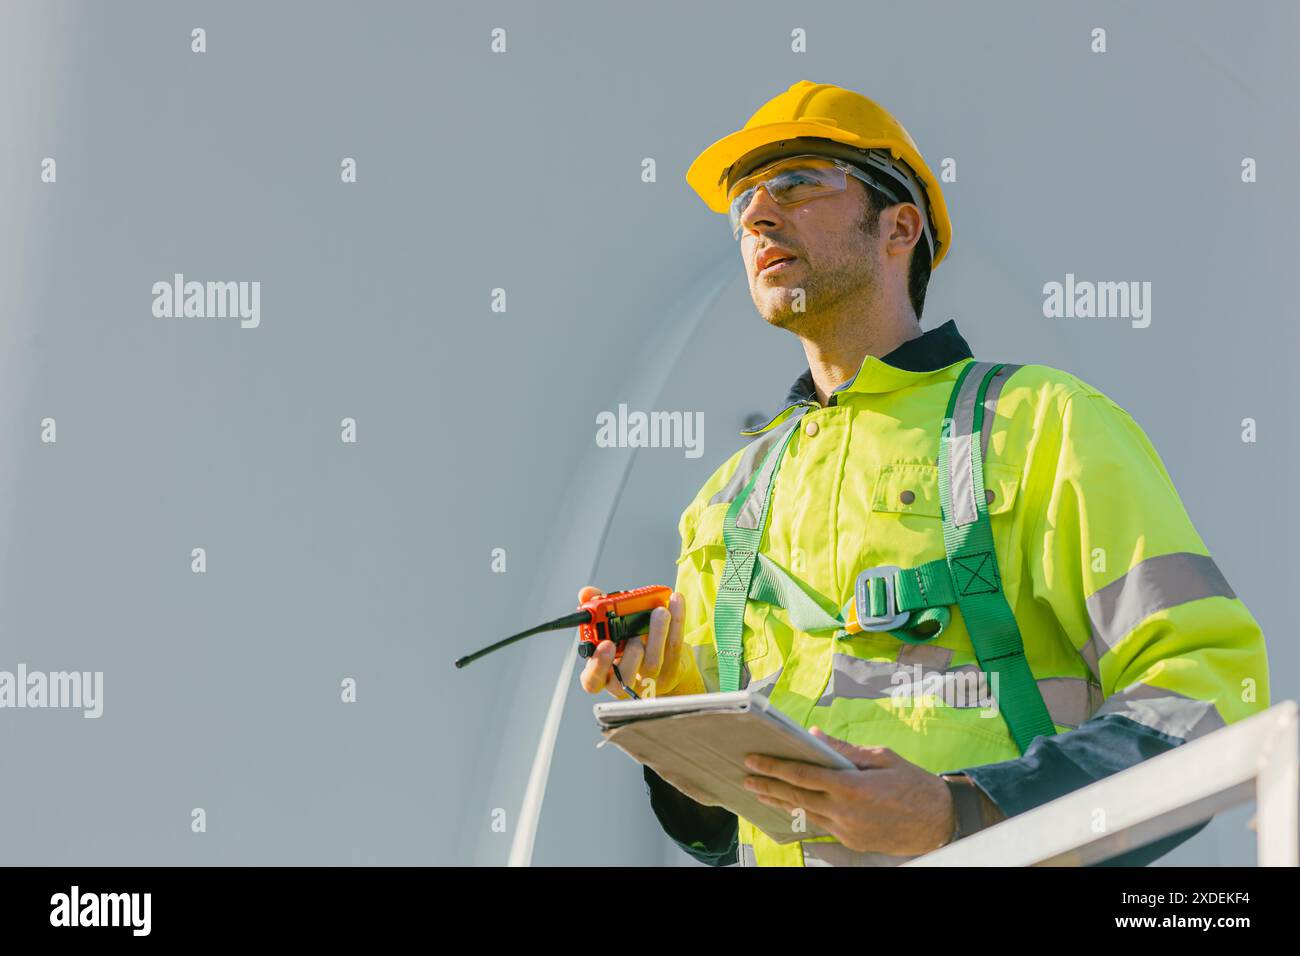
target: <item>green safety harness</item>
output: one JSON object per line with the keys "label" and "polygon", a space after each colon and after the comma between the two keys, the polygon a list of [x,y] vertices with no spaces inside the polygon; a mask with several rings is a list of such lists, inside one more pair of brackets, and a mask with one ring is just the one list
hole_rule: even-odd
{"label": "green safety harness", "polygon": [[[837,612],[827,610],[827,602],[758,550],[767,521],[776,470],[795,428],[775,442],[725,515],[723,529],[726,559],[715,603],[714,630],[721,692],[739,690],[743,652],[744,610],[750,599],[786,609],[791,627],[806,633],[832,632],[835,639],[852,636],[845,628],[853,613],[864,631],[887,632],[907,643],[924,644],[936,638],[950,621],[950,605],[959,605],[981,670],[998,674],[996,699],[1000,710],[1022,754],[1036,736],[1055,734],[1055,728],[1026,659],[1019,629],[1002,587],[985,496],[981,442],[985,395],[992,380],[1001,372],[1001,363],[987,366],[970,410],[970,425],[953,434],[954,412],[966,377],[979,363],[971,361],[960,371],[952,390],[941,430],[938,475],[946,556],[908,569],[888,564],[867,569],[857,575],[853,600]],[[949,487],[953,463],[960,466],[960,487]],[[750,494],[760,482],[764,489],[761,502]],[[969,486],[963,460],[969,458]],[[954,489],[962,498],[953,502]]]}

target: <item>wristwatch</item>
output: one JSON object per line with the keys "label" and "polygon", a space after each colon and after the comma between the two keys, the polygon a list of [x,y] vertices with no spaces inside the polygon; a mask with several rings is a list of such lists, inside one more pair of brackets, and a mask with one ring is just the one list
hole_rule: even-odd
{"label": "wristwatch", "polygon": [[940,774],[941,779],[946,783],[953,798],[955,823],[954,831],[948,843],[959,840],[983,829],[985,825],[982,793],[971,779],[962,774]]}

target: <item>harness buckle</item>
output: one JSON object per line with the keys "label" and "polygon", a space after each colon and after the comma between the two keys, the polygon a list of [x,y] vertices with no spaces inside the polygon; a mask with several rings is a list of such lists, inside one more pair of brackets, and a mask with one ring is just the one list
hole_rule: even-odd
{"label": "harness buckle", "polygon": [[[904,626],[910,616],[910,612],[899,611],[897,603],[895,574],[902,569],[897,565],[880,565],[861,571],[855,581],[855,609],[858,623],[862,630],[876,632],[896,630]],[[869,581],[874,578],[884,579],[886,590],[887,609],[884,615],[871,615],[865,613],[870,607]]]}

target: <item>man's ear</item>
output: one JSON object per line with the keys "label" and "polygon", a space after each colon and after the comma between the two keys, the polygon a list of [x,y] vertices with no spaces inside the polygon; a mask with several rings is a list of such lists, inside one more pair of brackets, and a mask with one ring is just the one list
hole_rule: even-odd
{"label": "man's ear", "polygon": [[901,203],[889,207],[880,213],[882,222],[888,222],[889,233],[886,251],[890,254],[907,255],[916,244],[923,239],[923,223],[920,211],[911,203]]}

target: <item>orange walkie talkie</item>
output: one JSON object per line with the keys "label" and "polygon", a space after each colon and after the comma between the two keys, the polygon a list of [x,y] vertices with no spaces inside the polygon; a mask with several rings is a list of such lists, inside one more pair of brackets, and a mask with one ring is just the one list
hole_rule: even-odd
{"label": "orange walkie talkie", "polygon": [[598,595],[581,604],[577,612],[518,633],[456,660],[455,667],[460,668],[485,655],[534,634],[577,627],[580,632],[579,656],[585,659],[591,657],[600,643],[606,640],[614,641],[617,649],[613,668],[615,676],[625,691],[635,699],[639,699],[637,694],[628,686],[619,672],[617,662],[627,640],[648,633],[651,614],[656,607],[667,607],[673,589],[666,586],[645,586],[631,590]]}

